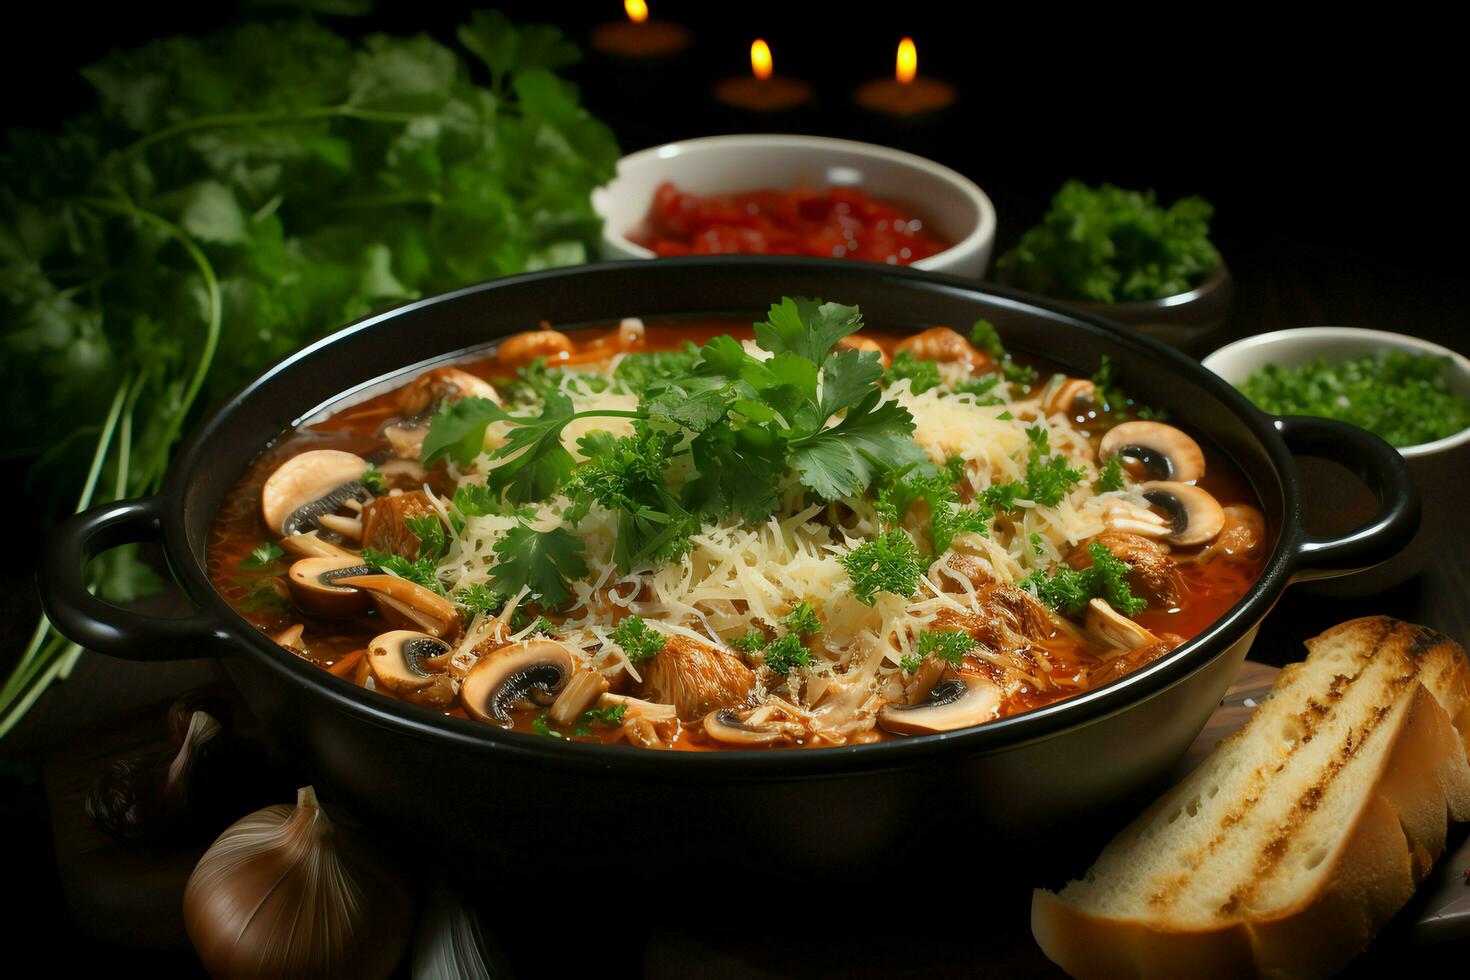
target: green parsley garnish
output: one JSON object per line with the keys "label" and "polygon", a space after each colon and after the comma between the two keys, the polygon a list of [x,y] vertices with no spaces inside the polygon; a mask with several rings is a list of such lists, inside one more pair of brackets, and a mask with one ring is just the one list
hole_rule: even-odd
{"label": "green parsley garnish", "polygon": [[1449,390],[1446,377],[1449,359],[1432,355],[1393,350],[1379,355],[1331,362],[1323,358],[1290,370],[1273,364],[1265,366],[1239,386],[1242,393],[1264,411],[1277,415],[1307,415],[1342,420],[1373,432],[1391,444],[1401,448],[1436,441],[1470,428],[1470,404]]}
{"label": "green parsley garnish", "polygon": [[253,549],[248,556],[239,562],[239,568],[253,570],[264,570],[271,566],[285,555],[285,551],[276,543],[272,541],[266,541]]}
{"label": "green parsley garnish", "polygon": [[561,526],[540,532],[524,524],[519,524],[504,535],[493,547],[498,560],[491,570],[490,588],[507,596],[513,596],[529,586],[529,599],[549,609],[562,609],[571,598],[569,582],[587,575],[587,568],[582,556],[584,543]]}
{"label": "green parsley garnish", "polygon": [[796,668],[808,666],[811,661],[810,653],[795,633],[788,633],[765,648],[764,665],[778,675],[786,675]]}
{"label": "green parsley garnish", "polygon": [[1094,541],[1088,546],[1093,565],[1080,571],[1061,565],[1050,575],[1040,571],[1034,572],[1021,583],[1052,609],[1067,614],[1075,614],[1083,610],[1092,598],[1102,598],[1123,615],[1131,616],[1147,607],[1147,601],[1133,596],[1127,582],[1128,566],[1099,542]]}
{"label": "green parsley garnish", "polygon": [[972,345],[981,351],[989,354],[997,360],[1004,360],[1008,355],[996,329],[989,321],[981,319],[976,321],[972,326],[970,337]]}
{"label": "green parsley garnish", "polygon": [[805,600],[796,604],[786,616],[782,618],[782,625],[789,631],[800,636],[807,636],[817,634],[821,629],[821,622],[811,604]]}
{"label": "green parsley garnish", "polygon": [[892,529],[865,543],[841,558],[840,562],[849,573],[854,594],[863,604],[874,605],[876,592],[883,591],[906,597],[913,595],[924,569],[924,563],[914,543],[905,532],[899,529]]}
{"label": "green parsley garnish", "polygon": [[632,615],[627,617],[609,634],[609,638],[621,648],[629,661],[636,663],[650,659],[660,653],[667,641],[665,635],[651,628],[640,616]]}
{"label": "green parsley garnish", "polygon": [[1002,257],[996,265],[1004,277],[1021,288],[1055,297],[1105,303],[1159,299],[1189,291],[1220,263],[1220,256],[1208,239],[1213,208],[1200,197],[1182,198],[1166,209],[1158,204],[1154,193],[1132,191],[1105,184],[1095,189],[1073,179],[1058,191],[1041,223],[1025,232],[1016,248]]}
{"label": "green parsley garnish", "polygon": [[994,516],[993,511],[984,501],[968,507],[962,504],[955,487],[963,475],[963,461],[951,459],[942,471],[930,463],[924,462],[890,474],[879,489],[874,505],[877,512],[888,524],[900,524],[911,508],[922,499],[929,510],[931,538],[934,552],[939,555],[949,548],[955,536],[964,533],[989,534],[989,522]]}
{"label": "green parsley garnish", "polygon": [[919,394],[939,386],[941,379],[937,362],[932,360],[921,360],[910,350],[905,349],[897,352],[885,374],[885,383],[891,385],[905,379],[909,380],[912,393]]}
{"label": "green parsley garnish", "polygon": [[380,495],[386,492],[387,488],[386,477],[374,466],[369,466],[358,480],[363,486],[373,494]]}
{"label": "green parsley garnish", "polygon": [[365,563],[419,585],[441,595],[445,594],[444,589],[437,576],[437,559],[431,556],[426,556],[412,561],[396,554],[368,548],[361,551],[361,557]]}
{"label": "green parsley garnish", "polygon": [[736,649],[746,653],[753,653],[764,649],[769,640],[766,634],[756,629],[751,629],[745,634],[733,641],[732,646]]}
{"label": "green parsley garnish", "polygon": [[532,720],[531,725],[532,731],[536,734],[541,736],[561,739],[565,737],[562,733],[550,727],[548,723],[549,713],[543,712],[540,716]]}
{"label": "green parsley garnish", "polygon": [[431,558],[437,562],[447,552],[449,543],[445,528],[439,517],[433,514],[405,518],[404,526],[417,537],[420,543],[417,555],[418,559]]}
{"label": "green parsley garnish", "polygon": [[1095,483],[1095,488],[1099,493],[1121,490],[1124,484],[1124,473],[1120,457],[1116,456],[1110,456],[1100,471]]}
{"label": "green parsley garnish", "polygon": [[916,650],[918,657],[933,655],[952,665],[959,666],[963,661],[963,656],[977,644],[974,638],[960,630],[941,630],[939,631],[925,631],[919,634]]}
{"label": "green parsley garnish", "polygon": [[597,725],[611,728],[615,728],[621,725],[627,709],[626,705],[621,704],[603,708],[594,708],[587,711],[582,714],[575,729],[575,734],[582,737],[588,737],[592,735],[592,726]]}
{"label": "green parsley garnish", "polygon": [[506,596],[492,589],[484,583],[475,583],[450,597],[460,605],[471,615],[496,612],[504,606],[507,600]]}

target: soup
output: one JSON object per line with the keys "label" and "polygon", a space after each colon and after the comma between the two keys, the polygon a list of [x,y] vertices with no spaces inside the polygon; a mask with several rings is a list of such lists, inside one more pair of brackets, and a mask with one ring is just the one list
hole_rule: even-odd
{"label": "soup", "polygon": [[219,513],[208,551],[211,579],[234,608],[288,652],[352,682],[432,710],[545,737],[683,750],[774,749],[845,745],[957,730],[1045,705],[1110,682],[1159,658],[1211,624],[1251,588],[1267,552],[1268,529],[1243,480],[1220,455],[1119,392],[1105,364],[1094,378],[1069,377],[1007,353],[983,321],[967,336],[942,325],[908,337],[863,327],[856,308],[783,299],[762,323],[636,321],[564,334],[549,327],[505,339],[490,355],[436,368],[288,433],[254,462]]}

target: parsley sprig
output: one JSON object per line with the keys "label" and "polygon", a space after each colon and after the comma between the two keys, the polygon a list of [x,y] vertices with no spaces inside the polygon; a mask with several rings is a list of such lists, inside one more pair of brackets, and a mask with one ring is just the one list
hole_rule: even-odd
{"label": "parsley sprig", "polygon": [[1059,612],[1073,614],[1081,612],[1092,598],[1102,598],[1123,615],[1132,616],[1147,607],[1147,600],[1133,596],[1127,581],[1129,566],[1115,556],[1100,542],[1094,541],[1089,544],[1090,567],[1079,570],[1062,565],[1049,575],[1041,571],[1034,572],[1021,583],[1049,607]]}

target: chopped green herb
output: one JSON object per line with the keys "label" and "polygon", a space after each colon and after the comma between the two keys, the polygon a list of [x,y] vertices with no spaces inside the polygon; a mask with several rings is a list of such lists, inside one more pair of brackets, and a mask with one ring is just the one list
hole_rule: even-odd
{"label": "chopped green herb", "polygon": [[821,631],[821,622],[812,605],[806,601],[800,601],[792,609],[782,620],[782,625],[792,633],[802,636],[813,635]]}
{"label": "chopped green herb", "polygon": [[946,662],[956,666],[962,663],[964,655],[976,645],[975,639],[963,631],[953,630],[942,630],[938,631],[924,631],[919,635],[916,650],[919,657],[933,655]]}
{"label": "chopped green herb", "polygon": [[907,673],[912,674],[918,671],[922,663],[922,658],[916,655],[904,655],[900,660],[900,667]]}
{"label": "chopped green herb", "polygon": [[243,569],[256,570],[264,570],[271,566],[285,555],[285,551],[275,542],[267,540],[252,550],[248,556],[239,562],[239,567]]}
{"label": "chopped green herb", "polygon": [[374,466],[369,466],[359,479],[363,486],[373,494],[380,495],[386,492],[387,488],[386,477]]}
{"label": "chopped green herb", "polygon": [[1004,421],[1009,421],[1014,420],[1014,416],[1009,410],[1001,412],[996,416],[997,420]]}
{"label": "chopped green herb", "polygon": [[980,319],[973,324],[970,336],[971,342],[978,350],[988,353],[997,360],[1004,360],[1008,355],[996,329],[988,320]]}
{"label": "chopped green herb", "polygon": [[532,720],[531,725],[532,731],[536,734],[541,736],[561,739],[566,737],[561,733],[551,728],[548,723],[549,713],[544,712],[537,718]]}
{"label": "chopped green herb", "polygon": [[667,641],[667,636],[649,627],[642,617],[632,614],[626,618],[609,634],[609,638],[621,648],[629,661],[636,663],[650,659],[660,653]]}
{"label": "chopped green herb", "polygon": [[747,633],[733,641],[732,646],[742,652],[751,653],[764,649],[769,641],[765,633],[755,629],[751,629]]}
{"label": "chopped green herb", "polygon": [[765,650],[764,665],[778,675],[786,675],[796,668],[808,666],[811,661],[810,653],[796,634],[788,633],[772,643]]}
{"label": "chopped green herb", "polygon": [[1095,488],[1100,493],[1121,490],[1124,484],[1124,473],[1120,457],[1116,456],[1110,456],[1104,465],[1095,482]]}
{"label": "chopped green herb", "polygon": [[891,385],[906,379],[910,381],[910,389],[915,394],[919,394],[939,386],[941,382],[938,363],[932,360],[921,360],[910,350],[905,349],[897,352],[885,374],[885,383]]}
{"label": "chopped green herb", "polygon": [[1046,552],[1042,535],[1038,532],[1033,532],[1029,537],[1033,555],[1039,557],[1043,556]]}
{"label": "chopped green herb", "polygon": [[1039,375],[1036,369],[1028,365],[1023,365],[1012,360],[1006,360],[1001,363],[1002,374],[1008,382],[1028,391]]}
{"label": "chopped green herb", "polygon": [[417,537],[420,543],[417,556],[419,559],[430,558],[437,562],[448,551],[448,539],[444,525],[436,514],[404,518],[404,526]]}
{"label": "chopped green herb", "polygon": [[1383,354],[1336,361],[1321,358],[1293,369],[1268,364],[1239,386],[1241,391],[1262,410],[1277,415],[1308,415],[1346,421],[1377,434],[1392,445],[1401,448],[1436,441],[1470,428],[1470,403],[1450,390],[1447,381],[1449,358],[1391,350]]}
{"label": "chopped green herb", "polygon": [[594,708],[582,713],[574,734],[583,737],[588,737],[592,735],[592,726],[596,725],[611,728],[615,728],[621,725],[627,709],[626,705],[619,704],[604,708]]}
{"label": "chopped green herb", "polygon": [[361,556],[364,562],[442,595],[445,591],[437,576],[437,559],[428,556],[411,561],[396,554],[370,549],[363,549]]}
{"label": "chopped green herb", "polygon": [[450,597],[471,615],[496,612],[505,605],[508,597],[490,588],[484,583],[475,583]]}
{"label": "chopped green herb", "polygon": [[994,484],[982,491],[981,500],[996,511],[1009,511],[1015,509],[1017,499],[1027,499],[1027,485],[1016,480],[1006,483]]}
{"label": "chopped green herb", "polygon": [[1056,506],[1084,477],[1086,471],[1071,466],[1066,457],[1058,455],[1041,458],[1032,456],[1027,465],[1027,481],[1026,498],[1044,506]]}
{"label": "chopped green herb", "polygon": [[1112,554],[1103,543],[1094,541],[1088,546],[1093,565],[1080,571],[1061,565],[1050,575],[1040,571],[1035,572],[1022,582],[1023,587],[1031,589],[1041,601],[1058,612],[1075,614],[1083,610],[1092,598],[1102,598],[1123,615],[1131,616],[1147,607],[1147,601],[1133,596],[1127,582],[1129,569],[1126,563]]}
{"label": "chopped green herb", "polygon": [[587,575],[587,567],[582,558],[583,542],[561,527],[539,532],[523,524],[511,529],[493,548],[498,560],[491,570],[490,588],[509,596],[515,596],[524,588],[529,588],[529,599],[549,609],[562,609],[571,598],[569,582]]}
{"label": "chopped green herb", "polygon": [[876,593],[882,591],[905,597],[913,596],[925,565],[913,542],[905,532],[899,529],[892,529],[865,543],[841,558],[841,563],[849,573],[854,594],[863,604],[874,605]]}
{"label": "chopped green herb", "polygon": [[1208,239],[1213,208],[1200,197],[1181,198],[1168,208],[1160,207],[1153,192],[1129,191],[1107,184],[1095,189],[1073,179],[1058,191],[1041,223],[1025,232],[1016,248],[1000,258],[999,271],[1020,288],[1056,297],[1105,303],[1160,299],[1189,291],[1220,264],[1220,256]]}

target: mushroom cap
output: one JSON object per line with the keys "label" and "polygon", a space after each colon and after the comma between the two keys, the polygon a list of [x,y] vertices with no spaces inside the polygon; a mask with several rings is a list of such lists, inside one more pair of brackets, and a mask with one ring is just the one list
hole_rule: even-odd
{"label": "mushroom cap", "polygon": [[481,397],[498,402],[498,396],[493,386],[486,381],[459,368],[444,366],[431,369],[400,390],[397,395],[397,408],[402,416],[412,418],[437,408],[445,400],[453,401],[466,397]]}
{"label": "mushroom cap", "polygon": [[423,633],[407,630],[395,630],[376,636],[369,644],[367,650],[367,663],[376,683],[387,690],[401,694],[414,694],[442,675],[453,647],[442,640]]}
{"label": "mushroom cap", "polygon": [[963,673],[941,679],[924,698],[911,705],[887,704],[878,712],[878,722],[887,732],[908,735],[941,733],[973,726],[992,720],[998,716],[1001,698],[1000,688],[987,678],[974,673]]}
{"label": "mushroom cap", "polygon": [[575,665],[570,648],[554,640],[540,638],[504,646],[483,657],[468,671],[461,684],[462,703],[467,714],[478,720],[509,727],[511,720],[509,711],[517,702],[528,700],[550,705],[570,678]]}
{"label": "mushroom cap", "polygon": [[330,618],[351,618],[366,614],[371,608],[371,599],[359,589],[338,583],[340,579],[369,574],[374,570],[355,556],[335,557],[325,556],[303,558],[292,564],[287,573],[287,582],[293,599],[299,608],[309,613]]}
{"label": "mushroom cap", "polygon": [[1163,423],[1139,420],[1122,423],[1106,431],[1099,445],[1099,459],[1104,460],[1115,455],[1138,460],[1150,479],[1186,483],[1200,479],[1205,473],[1204,455],[1198,443],[1183,431]]}
{"label": "mushroom cap", "polygon": [[310,530],[321,515],[335,511],[348,499],[371,499],[359,480],[368,468],[367,462],[356,454],[335,450],[312,450],[294,456],[276,469],[266,481],[261,490],[261,504],[264,520],[272,530],[281,535],[297,534]]}
{"label": "mushroom cap", "polygon": [[1096,387],[1094,382],[1088,379],[1063,377],[1050,386],[1043,400],[1044,408],[1047,414],[1065,413],[1069,416],[1075,416],[1086,413],[1077,411],[1078,403],[1089,404],[1096,399]]}
{"label": "mushroom cap", "polygon": [[748,725],[739,718],[734,708],[725,707],[713,710],[706,715],[703,723],[705,731],[711,738],[727,744],[748,745],[768,744],[779,740],[784,736],[779,725]]}
{"label": "mushroom cap", "polygon": [[1086,630],[1090,638],[1106,649],[1129,651],[1159,642],[1159,637],[1119,612],[1103,599],[1093,599],[1089,602],[1085,620]]}
{"label": "mushroom cap", "polygon": [[337,577],[338,584],[364,590],[384,614],[399,619],[437,637],[454,632],[459,624],[459,610],[452,602],[420,585],[359,563],[360,573]]}
{"label": "mushroom cap", "polygon": [[1222,531],[1225,520],[1224,512],[1217,500],[1209,493],[1196,485],[1172,481],[1152,481],[1141,486],[1140,491],[1151,504],[1167,513],[1172,521],[1169,532],[1164,539],[1181,546],[1201,545],[1212,540]]}

